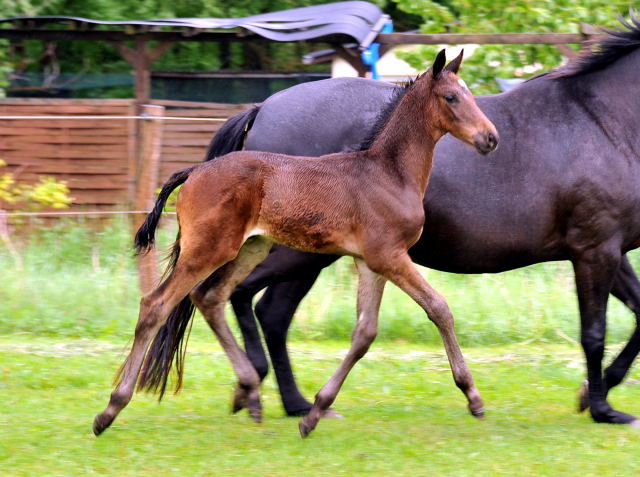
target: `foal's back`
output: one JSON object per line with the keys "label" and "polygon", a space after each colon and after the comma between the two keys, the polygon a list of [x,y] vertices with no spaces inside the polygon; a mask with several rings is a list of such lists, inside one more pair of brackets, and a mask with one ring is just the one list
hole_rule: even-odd
{"label": "foal's back", "polygon": [[[400,233],[407,227],[422,227],[423,216],[421,202],[410,193],[404,194],[399,179],[366,151],[325,155],[318,158],[285,155],[253,151],[241,151],[231,153],[200,165],[191,175],[185,184],[178,203],[178,216],[205,217],[211,213],[227,215],[226,223],[232,224],[246,236],[264,235],[279,243],[303,250],[361,256],[363,252],[360,242],[372,229],[378,232],[383,223],[393,223],[393,235]],[[414,214],[407,205],[413,201],[418,212]],[[190,197],[199,197],[196,202]]]}

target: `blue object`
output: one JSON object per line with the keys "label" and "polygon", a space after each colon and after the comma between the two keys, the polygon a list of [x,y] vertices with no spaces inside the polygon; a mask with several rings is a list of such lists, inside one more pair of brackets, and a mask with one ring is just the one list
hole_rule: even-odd
{"label": "blue object", "polygon": [[[372,79],[378,80],[380,77],[377,70],[377,64],[380,58],[379,51],[380,43],[372,43],[366,50],[361,53],[361,57],[363,62],[371,68]],[[389,33],[393,32],[393,23],[391,19],[385,23],[380,33]]]}

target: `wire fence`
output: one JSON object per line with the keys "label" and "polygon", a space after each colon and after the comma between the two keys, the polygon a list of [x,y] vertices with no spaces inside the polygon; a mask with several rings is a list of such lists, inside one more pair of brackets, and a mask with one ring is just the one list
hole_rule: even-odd
{"label": "wire fence", "polygon": [[203,121],[224,122],[229,118],[199,118],[187,117],[165,116],[138,115],[128,116],[88,115],[35,115],[30,116],[22,115],[12,115],[8,116],[0,116],[0,119],[26,119],[30,120],[37,119],[117,119],[121,120],[125,119],[162,120],[173,120],[196,121]]}
{"label": "wire fence", "polygon": [[[4,214],[9,217],[14,216],[22,216],[26,217],[33,216],[33,217],[40,216],[89,216],[112,215],[124,215],[147,214],[151,212],[150,210],[130,211],[132,210],[124,211],[61,211],[55,212],[51,211],[35,212],[4,212],[0,209],[0,214]],[[162,212],[165,214],[175,214],[175,212]]]}

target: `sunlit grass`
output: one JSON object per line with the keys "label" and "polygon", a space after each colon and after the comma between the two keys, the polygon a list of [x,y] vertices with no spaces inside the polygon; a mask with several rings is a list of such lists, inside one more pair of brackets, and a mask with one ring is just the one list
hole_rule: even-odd
{"label": "sunlit grass", "polygon": [[[580,350],[572,345],[515,345],[466,349],[466,355],[487,408],[487,419],[482,423],[467,415],[464,398],[453,383],[442,348],[404,343],[378,342],[352,372],[334,406],[347,417],[343,420],[323,420],[308,440],[299,439],[296,419],[284,418],[271,376],[263,387],[265,422],[255,425],[246,414],[228,414],[234,377],[220,348],[210,340],[193,339],[190,344],[184,390],[177,396],[169,395],[159,405],[152,396],[137,395],[115,423],[98,439],[91,432],[92,419],[106,404],[111,388],[111,379],[123,356],[124,342],[41,338],[23,334],[0,336],[0,465],[2,476],[127,475],[371,475],[478,476],[637,475],[640,471],[638,429],[596,424],[575,412],[575,392],[584,372]],[[295,343],[291,349],[301,385],[306,395],[311,397],[335,369],[348,343]],[[621,409],[640,414],[640,388],[637,371],[631,372],[633,380],[612,392],[612,402]]]}

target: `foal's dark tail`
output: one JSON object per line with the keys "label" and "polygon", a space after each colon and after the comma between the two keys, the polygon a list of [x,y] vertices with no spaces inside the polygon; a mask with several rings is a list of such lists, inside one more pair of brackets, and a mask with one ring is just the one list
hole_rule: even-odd
{"label": "foal's dark tail", "polygon": [[230,152],[241,150],[246,134],[251,127],[260,110],[261,104],[255,104],[246,110],[229,118],[220,128],[210,142],[204,161],[208,161],[216,157],[221,156]]}
{"label": "foal's dark tail", "polygon": [[134,241],[137,253],[142,254],[147,252],[153,246],[155,238],[155,231],[159,222],[162,212],[167,201],[173,190],[186,181],[192,171],[198,166],[198,165],[183,169],[176,172],[170,177],[161,190],[153,209],[148,215],[145,221],[136,233]]}
{"label": "foal's dark tail", "polygon": [[[188,331],[195,308],[188,295],[171,312],[166,322],[160,329],[148,349],[138,383],[138,389],[159,393],[160,400],[165,391],[170,372],[175,360],[177,376],[176,392],[181,389],[186,345],[185,334],[188,339]],[[153,209],[137,232],[135,238],[135,245],[138,253],[143,253],[147,251],[153,246],[156,230],[164,207],[172,191],[185,182],[197,165],[178,171],[172,175],[163,187],[157,199]],[[174,243],[164,277],[168,276],[174,268],[180,254],[179,232],[178,237]]]}
{"label": "foal's dark tail", "polygon": [[[166,322],[159,330],[148,349],[138,383],[138,389],[158,393],[161,400],[165,392],[169,376],[175,360],[177,378],[176,392],[180,390],[183,378],[186,345],[195,308],[188,294],[172,311]],[[261,108],[257,103],[247,110],[228,119],[218,131],[210,143],[205,159],[207,161],[242,148],[244,138]],[[135,245],[138,253],[144,253],[153,246],[156,229],[164,207],[172,191],[187,180],[188,176],[198,165],[175,172],[163,187],[152,210],[136,234]],[[175,266],[180,254],[179,236],[174,244],[164,276],[168,277]]]}

